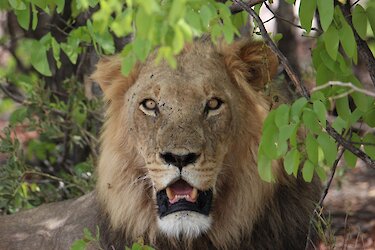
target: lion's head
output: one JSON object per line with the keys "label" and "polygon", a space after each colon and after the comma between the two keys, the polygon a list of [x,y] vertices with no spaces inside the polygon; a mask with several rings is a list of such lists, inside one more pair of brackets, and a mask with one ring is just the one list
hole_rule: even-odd
{"label": "lion's head", "polygon": [[208,238],[215,247],[228,247],[230,242],[239,242],[243,231],[251,231],[255,220],[259,217],[267,200],[271,199],[274,192],[273,185],[262,181],[258,175],[256,161],[262,123],[269,109],[269,105],[262,93],[264,86],[275,74],[277,66],[277,59],[266,45],[260,42],[239,41],[231,45],[213,45],[208,41],[200,40],[186,46],[181,54],[177,57],[178,69],[172,69],[165,63],[155,64],[153,55],[143,64],[137,65],[131,74],[126,77],[120,74],[121,61],[118,57],[106,58],[101,60],[93,77],[101,86],[108,104],[104,129],[102,135],[101,155],[98,167],[98,177],[97,190],[99,202],[108,216],[112,229],[122,232],[127,239],[136,239],[141,236],[153,243],[159,236],[171,241],[179,239],[190,241],[202,237]]}

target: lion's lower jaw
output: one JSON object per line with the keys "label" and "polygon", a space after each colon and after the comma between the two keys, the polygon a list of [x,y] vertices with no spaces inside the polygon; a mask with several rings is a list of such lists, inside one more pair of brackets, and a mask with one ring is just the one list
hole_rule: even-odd
{"label": "lion's lower jaw", "polygon": [[198,237],[204,233],[207,232],[210,227],[212,222],[212,217],[208,216],[191,211],[179,211],[181,212],[176,212],[163,217],[158,219],[158,225],[161,231],[168,237],[178,239],[184,238],[185,239],[193,239]]}

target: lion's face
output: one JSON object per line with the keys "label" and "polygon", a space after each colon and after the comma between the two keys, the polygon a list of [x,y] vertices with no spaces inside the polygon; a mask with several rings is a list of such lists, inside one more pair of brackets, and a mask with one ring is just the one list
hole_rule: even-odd
{"label": "lion's face", "polygon": [[[207,232],[222,230],[222,221],[230,212],[222,210],[226,207],[241,206],[231,211],[235,214],[243,209],[251,209],[255,217],[260,206],[250,200],[241,198],[254,192],[252,199],[259,201],[266,189],[257,176],[254,178],[256,171],[255,158],[262,120],[266,112],[264,99],[254,90],[261,85],[264,63],[264,55],[258,56],[260,44],[246,53],[253,53],[251,60],[240,55],[243,44],[223,52],[206,42],[187,46],[178,59],[178,69],[172,69],[165,63],[155,64],[152,57],[146,63],[139,67],[127,78],[111,72],[119,68],[107,70],[100,68],[94,77],[102,86],[107,99],[111,102],[107,114],[107,120],[103,136],[102,152],[98,169],[98,190],[99,198],[109,214],[114,227],[120,227],[135,234],[144,234],[144,230],[158,231],[172,238],[194,238]],[[245,194],[237,194],[238,188],[243,182],[250,182],[254,189]],[[239,150],[245,150],[242,157],[237,156]],[[102,65],[110,68],[112,64],[108,61]],[[129,213],[136,217],[138,209],[138,223]],[[135,204],[126,204],[128,198]],[[155,220],[158,230],[152,225]],[[272,68],[276,65],[274,58]],[[254,82],[250,85],[249,80]],[[233,177],[239,175],[238,179]]]}
{"label": "lion's face", "polygon": [[187,233],[195,236],[208,229],[211,222],[210,214],[212,199],[215,194],[215,187],[217,178],[222,168],[224,157],[227,153],[229,143],[233,129],[232,117],[236,110],[232,103],[239,96],[226,72],[224,63],[216,65],[221,73],[211,72],[204,68],[205,64],[212,63],[202,58],[199,62],[190,54],[185,54],[184,59],[184,68],[191,68],[196,67],[195,71],[183,70],[179,71],[173,70],[166,64],[156,66],[151,62],[143,67],[136,82],[125,95],[128,115],[130,119],[130,128],[137,143],[137,148],[146,163],[147,171],[155,191],[159,216],[159,225],[166,233],[176,235]]}

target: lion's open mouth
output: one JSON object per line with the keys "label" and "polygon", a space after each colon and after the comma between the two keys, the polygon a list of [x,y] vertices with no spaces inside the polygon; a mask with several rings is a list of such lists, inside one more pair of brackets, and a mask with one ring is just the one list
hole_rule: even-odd
{"label": "lion's open mouth", "polygon": [[169,186],[165,189],[158,192],[157,195],[157,200],[158,210],[160,218],[172,213],[180,211],[194,211],[205,215],[209,215],[210,210],[212,201],[213,194],[211,190],[203,191],[198,190],[190,185],[186,182],[184,180],[180,179]]}

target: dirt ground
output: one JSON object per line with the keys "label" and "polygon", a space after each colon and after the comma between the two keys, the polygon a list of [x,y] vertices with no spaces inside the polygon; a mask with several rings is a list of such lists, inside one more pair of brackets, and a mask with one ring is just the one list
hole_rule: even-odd
{"label": "dirt ground", "polygon": [[[357,249],[375,250],[375,170],[361,164],[354,169],[349,171],[342,177],[336,178],[328,193],[324,203],[325,217],[329,221],[329,217],[331,220],[329,233],[334,233],[334,245],[333,249]],[[323,244],[318,248],[323,250],[328,249],[332,249]]]}

